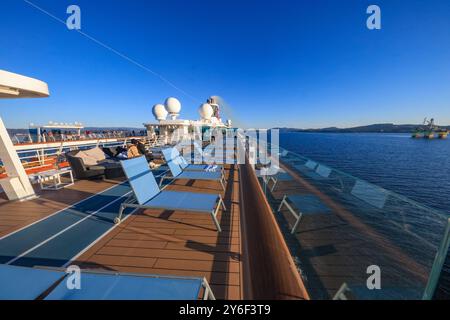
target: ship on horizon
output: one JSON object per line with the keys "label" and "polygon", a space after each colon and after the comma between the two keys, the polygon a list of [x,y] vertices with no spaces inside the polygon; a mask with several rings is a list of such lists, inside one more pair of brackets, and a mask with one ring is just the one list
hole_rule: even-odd
{"label": "ship on horizon", "polygon": [[439,126],[435,125],[434,118],[429,119],[425,118],[421,127],[417,127],[414,132],[413,132],[411,137],[417,139],[423,138],[426,139],[433,139],[437,137],[439,139],[446,139],[449,133],[449,129],[440,128]]}

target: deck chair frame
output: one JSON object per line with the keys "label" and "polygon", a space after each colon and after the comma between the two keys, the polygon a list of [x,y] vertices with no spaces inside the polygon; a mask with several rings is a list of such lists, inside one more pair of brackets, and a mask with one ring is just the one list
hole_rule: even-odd
{"label": "deck chair frame", "polygon": [[332,299],[333,300],[348,300],[347,296],[345,295],[346,293],[351,291],[346,282],[344,282],[338,290]]}
{"label": "deck chair frame", "polygon": [[304,214],[300,211],[296,212],[287,200],[288,196],[286,195],[285,194],[277,210],[278,214],[280,212],[284,204],[286,207],[296,219],[296,221],[292,229],[291,230],[291,234],[294,234],[296,231],[303,215]]}
{"label": "deck chair frame", "polygon": [[[122,220],[123,213],[126,208],[143,209],[166,209],[168,208],[161,207],[141,205],[137,203],[137,200],[133,192],[125,201],[121,204],[118,216],[114,220],[114,224],[119,224]],[[218,232],[222,231],[220,224],[217,218],[217,214],[221,206],[223,209],[223,211],[226,211],[226,207],[223,200],[222,196],[218,195],[219,198],[215,207],[210,213],[210,214]],[[179,209],[180,211],[197,212],[199,211],[186,209]]]}
{"label": "deck chair frame", "polygon": [[[177,179],[181,180],[183,179],[190,180],[190,179],[185,177],[173,176],[174,175],[170,172],[171,173],[166,173],[160,177],[159,187],[160,186],[161,187],[165,179],[166,180],[177,180]],[[226,190],[225,185],[225,179],[223,171],[221,171],[221,174],[220,179],[216,180],[210,180],[213,181],[219,181],[223,190]],[[184,172],[200,172],[198,173],[205,172],[209,172],[207,171],[186,171],[182,170],[181,173],[181,174]],[[192,180],[204,180],[202,179],[198,179],[192,178]],[[179,164],[175,163],[174,164],[179,166]],[[169,161],[172,162],[173,162],[173,160]]]}
{"label": "deck chair frame", "polygon": [[[125,208],[144,209],[157,209],[176,210],[192,212],[206,213],[210,213],[217,230],[220,232],[221,228],[217,218],[218,211],[222,205],[224,212],[226,209],[222,196],[219,194],[206,194],[177,191],[167,191],[160,189],[157,182],[143,157],[139,157],[130,160],[120,161],[131,187],[132,191],[125,201],[121,203],[118,216],[114,220],[114,224],[120,224]],[[164,193],[171,193],[176,195],[177,192],[180,194],[183,193],[187,196],[192,195],[207,195],[215,197],[215,201],[209,203],[212,207],[201,208],[197,207],[187,207],[173,206],[159,202],[157,198]],[[142,188],[149,188],[149,195],[142,194]],[[125,166],[131,166],[132,169],[131,174]],[[130,176],[130,174],[135,176]]]}
{"label": "deck chair frame", "polygon": [[[269,186],[271,192],[274,192],[276,187],[278,183],[278,181],[283,181],[285,180],[280,180],[278,176],[279,175],[273,175],[275,176],[268,177],[267,181],[266,182],[267,186]],[[269,185],[269,184],[272,180],[273,184],[271,188]],[[287,172],[282,172],[285,173]]]}
{"label": "deck chair frame", "polygon": [[[182,157],[181,156],[176,148],[169,148],[175,150],[171,152],[171,155],[175,155],[168,158],[163,150],[162,152],[167,164],[169,167],[170,174],[168,173],[164,174],[160,179],[159,186],[161,187],[164,181],[165,180],[170,179],[174,180],[178,179],[197,180],[210,180],[208,179],[182,177],[179,177],[184,173],[192,172],[203,173],[208,173],[208,171],[192,171],[184,170],[178,161],[174,161],[179,158],[177,157]],[[219,181],[224,191],[226,190],[225,185],[225,178],[223,170],[223,166],[220,173],[220,179],[211,179],[211,181]],[[174,176],[172,166],[174,166],[181,171],[178,175]]]}
{"label": "deck chair frame", "polygon": [[[201,171],[209,172],[205,169],[190,169],[189,167],[190,165],[185,158],[180,155],[177,156],[171,161],[176,160],[178,165],[180,166],[183,171],[196,171],[203,172]],[[223,176],[224,176],[225,172],[225,169],[223,165],[216,165],[218,168],[219,166]],[[200,164],[207,167],[214,166],[214,164],[209,165],[207,164]]]}
{"label": "deck chair frame", "polygon": [[[156,278],[179,279],[200,279],[200,277],[183,276],[169,275],[147,274],[137,273],[120,273],[107,271],[97,270],[85,269],[81,271],[92,274],[109,275],[113,275],[117,274],[127,276],[149,277]],[[213,290],[211,288],[209,283],[205,277],[201,277],[202,281],[203,293],[201,296],[202,300],[216,300]],[[50,267],[39,267],[35,269],[66,272],[65,269]],[[45,299],[45,297],[42,293],[38,298]],[[67,277],[67,273],[62,279],[63,280]]]}

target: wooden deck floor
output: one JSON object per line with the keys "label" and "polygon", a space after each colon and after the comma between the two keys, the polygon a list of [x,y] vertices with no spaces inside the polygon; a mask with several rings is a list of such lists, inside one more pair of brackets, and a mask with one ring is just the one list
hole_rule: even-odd
{"label": "wooden deck floor", "polygon": [[75,203],[94,195],[117,184],[119,181],[107,180],[79,180],[72,186],[56,191],[41,191],[38,185],[34,185],[36,193],[39,197],[36,199],[24,202],[12,201],[8,201],[4,193],[0,193],[0,237],[1,237],[33,223]]}
{"label": "wooden deck floor", "polygon": [[132,272],[187,276],[204,276],[209,282],[217,299],[242,299],[242,276],[240,232],[239,189],[238,173],[234,166],[226,170],[227,187],[224,193],[218,182],[196,181],[180,181],[168,186],[166,190],[174,190],[223,194],[227,209],[224,213],[221,209],[218,217],[223,231],[218,233],[209,215],[176,211],[152,210],[140,210],[129,217],[91,247],[73,263],[83,268],[115,270],[125,272]]}

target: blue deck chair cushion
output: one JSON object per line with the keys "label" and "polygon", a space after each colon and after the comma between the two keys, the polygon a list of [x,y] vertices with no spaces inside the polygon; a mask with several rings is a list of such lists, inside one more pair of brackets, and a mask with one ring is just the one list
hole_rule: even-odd
{"label": "blue deck chair cushion", "polygon": [[166,161],[167,162],[171,161],[177,157],[179,156],[179,151],[175,148],[166,148],[162,150],[162,153]]}
{"label": "blue deck chair cushion", "polygon": [[310,194],[304,195],[290,195],[287,197],[291,203],[305,215],[322,214],[329,214],[332,212],[330,208],[325,204],[324,204],[320,198],[314,195]]}
{"label": "blue deck chair cushion", "polygon": [[[186,160],[183,157],[179,156],[173,161],[178,162],[178,163],[183,170],[192,171],[205,171],[211,165],[205,164],[188,164]],[[224,170],[222,169],[224,168],[220,165],[216,165],[218,166],[214,169],[218,171]]]}
{"label": "blue deck chair cushion", "polygon": [[178,179],[199,180],[221,180],[223,174],[219,171],[215,171],[211,172],[207,171],[185,171],[174,177]]}
{"label": "blue deck chair cushion", "polygon": [[172,160],[167,163],[172,174],[173,178],[179,179],[206,180],[220,180],[223,174],[219,171],[210,172],[208,171],[182,171],[181,167],[176,162]]}
{"label": "blue deck chair cushion", "polygon": [[127,178],[132,188],[136,198],[139,204],[143,204],[147,202],[152,198],[157,195],[160,191],[159,187],[155,179],[153,174],[150,170],[146,161],[145,157],[139,157],[121,161],[121,164]]}
{"label": "blue deck chair cushion", "polygon": [[[176,148],[167,148],[163,150],[163,154],[165,158],[173,177],[178,176],[183,170],[190,171],[202,171],[206,170],[209,166],[208,164],[189,164],[184,157],[183,158]],[[219,166],[215,169],[219,171],[223,169],[223,166]],[[203,179],[208,179],[207,177]]]}
{"label": "blue deck chair cushion", "polygon": [[219,198],[219,196],[215,194],[194,193],[190,192],[172,191],[163,191],[148,202],[143,205],[147,207],[162,208],[169,210],[189,211],[211,213],[214,209]]}
{"label": "blue deck chair cushion", "polygon": [[67,274],[63,272],[14,266],[8,265],[0,265],[0,300],[34,300]]}
{"label": "blue deck chair cushion", "polygon": [[167,164],[170,170],[173,177],[176,177],[182,173],[182,170],[179,164],[175,161],[171,160],[172,161],[168,161]]}
{"label": "blue deck chair cushion", "polygon": [[[179,165],[182,169],[182,170],[195,171],[202,171],[206,170],[209,166],[208,164],[189,164],[186,160],[185,158],[180,155],[173,160],[173,161]],[[222,170],[222,166],[217,166],[216,170]]]}
{"label": "blue deck chair cushion", "polygon": [[189,166],[189,165],[186,160],[186,158],[185,160],[182,156],[178,156],[171,160],[173,161],[180,166],[183,170],[187,167]]}
{"label": "blue deck chair cushion", "polygon": [[[204,164],[190,164],[182,168],[185,170],[192,171],[202,171],[206,170],[209,166],[210,165]],[[219,169],[221,168],[216,168]]]}
{"label": "blue deck chair cushion", "polygon": [[197,300],[199,296],[202,287],[203,279],[189,278],[174,278],[158,276],[138,275],[126,275],[100,274],[84,272],[81,278],[81,289],[77,290],[68,290],[65,282],[59,284],[46,298],[46,300]]}

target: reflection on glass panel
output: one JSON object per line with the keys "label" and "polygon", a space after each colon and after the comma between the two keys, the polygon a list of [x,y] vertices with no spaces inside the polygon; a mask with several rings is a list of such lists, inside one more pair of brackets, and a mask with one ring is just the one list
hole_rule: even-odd
{"label": "reflection on glass panel", "polygon": [[[443,239],[447,232],[448,218],[442,213],[417,203],[404,197],[307,158],[280,148],[276,148],[280,170],[275,174],[268,176],[260,175],[259,180],[293,255],[312,299],[423,299],[426,288],[434,288],[439,276],[429,277],[434,263],[439,272],[435,258],[440,248],[445,257],[448,242],[444,244]],[[262,173],[261,166],[261,162],[257,169]]]}

